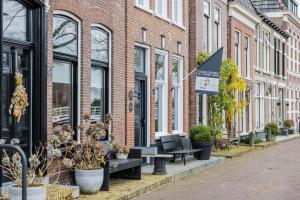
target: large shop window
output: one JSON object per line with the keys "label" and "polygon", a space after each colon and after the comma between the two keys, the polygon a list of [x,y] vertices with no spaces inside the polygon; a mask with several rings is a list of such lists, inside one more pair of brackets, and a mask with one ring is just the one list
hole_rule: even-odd
{"label": "large shop window", "polygon": [[[43,46],[43,40],[38,33],[44,32],[43,22],[39,18],[42,13],[40,5],[33,2],[29,5],[27,0],[22,1],[12,0],[0,0],[1,13],[0,20],[2,22],[1,33],[1,54],[0,62],[2,63],[0,70],[0,138],[6,139],[8,143],[13,138],[18,138],[20,141],[20,145],[27,155],[31,153],[33,146],[44,141],[45,136],[41,134],[42,127],[45,123],[45,118],[43,118],[41,96],[41,90],[45,89],[43,83],[42,77],[46,77],[43,66],[44,55],[40,50]],[[23,84],[28,95],[28,101],[29,105],[24,115],[22,115],[19,122],[9,114],[10,100],[15,88],[15,72],[23,73]]]}
{"label": "large shop window", "polygon": [[92,60],[91,77],[91,122],[103,121],[105,116],[108,112],[108,84],[109,78],[108,74],[109,70],[109,33],[102,29],[97,27],[92,27],[91,32],[91,56]]}
{"label": "large shop window", "polygon": [[182,71],[183,73],[182,64],[182,59],[175,57],[173,58],[172,69],[172,128],[173,132],[178,133],[182,133],[182,125],[183,119],[182,114],[183,116],[183,100],[182,95],[183,97],[182,76]]}
{"label": "large shop window", "polygon": [[66,16],[60,15],[54,15],[53,20],[53,49],[54,53],[53,70],[52,77],[53,87],[52,91],[53,95],[52,99],[53,115],[52,121],[53,125],[53,129],[54,133],[59,132],[64,124],[68,124],[72,126],[72,127],[76,127],[77,123],[77,77],[78,69],[77,71],[78,63],[78,23],[72,19]]}
{"label": "large shop window", "polygon": [[167,71],[166,73],[167,65],[167,58],[166,54],[162,54],[158,53],[155,56],[155,87],[156,85],[155,92],[155,132],[163,134],[166,133],[167,129],[167,77]]}

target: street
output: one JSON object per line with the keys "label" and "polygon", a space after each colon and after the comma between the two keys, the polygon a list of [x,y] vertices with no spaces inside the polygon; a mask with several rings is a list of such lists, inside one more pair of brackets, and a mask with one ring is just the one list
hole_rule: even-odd
{"label": "street", "polygon": [[226,200],[300,200],[300,139],[297,139],[252,152],[230,160],[226,160],[223,164],[200,173],[188,178],[167,185],[143,196],[138,199],[141,200]]}

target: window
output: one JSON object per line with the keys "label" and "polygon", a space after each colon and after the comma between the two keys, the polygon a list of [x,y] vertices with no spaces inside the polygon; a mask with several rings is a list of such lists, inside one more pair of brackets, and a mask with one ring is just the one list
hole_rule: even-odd
{"label": "window", "polygon": [[210,27],[209,23],[210,19],[210,6],[209,2],[205,1],[203,1],[204,13],[203,32],[204,30],[203,34],[203,38],[204,48],[205,52],[209,53],[209,47],[210,49],[209,45],[210,37],[210,30],[209,32],[210,28],[208,27]]}
{"label": "window", "polygon": [[63,124],[69,124],[73,127],[76,127],[77,123],[77,107],[76,109],[77,101],[77,85],[78,47],[78,25],[75,21],[68,17],[61,15],[54,15],[53,20],[53,44],[54,56],[52,78],[52,100],[53,114],[52,121],[54,134],[60,131]]}
{"label": "window", "polygon": [[182,0],[173,0],[172,2],[173,16],[173,20],[176,24],[181,25],[182,25],[183,21],[183,5]]}
{"label": "window", "polygon": [[298,8],[296,7],[298,7],[297,3],[293,0],[289,0],[289,6],[288,6],[290,11],[291,11],[297,15],[298,13]]}
{"label": "window", "polygon": [[144,73],[145,73],[145,50],[144,48],[136,47],[135,48],[135,72]]}
{"label": "window", "polygon": [[259,64],[260,66],[259,59],[260,52],[259,49],[260,49],[259,46],[260,33],[260,29],[258,25],[255,28],[255,68],[259,69]]}
{"label": "window", "polygon": [[29,18],[31,18],[31,12],[22,4],[17,1],[13,0],[3,0],[3,37],[6,38],[23,41],[30,41],[29,35],[30,33],[29,29],[30,25],[30,24],[26,22],[30,22]]}
{"label": "window", "polygon": [[158,133],[166,133],[167,129],[167,97],[168,93],[167,86],[167,56],[166,54],[162,52],[158,52],[155,56],[155,87],[156,85],[155,92],[155,132]]}
{"label": "window", "polygon": [[285,75],[285,43],[282,43],[282,71],[281,71],[283,78]]}
{"label": "window", "polygon": [[263,124],[264,108],[264,90],[263,83],[257,83],[256,86],[256,100],[255,98],[256,104],[256,127],[257,129],[261,129],[263,128]]}
{"label": "window", "polygon": [[278,90],[279,96],[278,94],[279,100],[279,104],[281,104],[277,107],[279,107],[279,119],[282,123],[284,120],[284,107],[285,107],[284,103],[285,105],[284,100],[284,90],[283,88],[279,88],[279,92]]}
{"label": "window", "polygon": [[220,47],[220,30],[221,32],[220,27],[220,10],[219,8],[215,8],[214,14],[215,28],[214,27],[215,35],[215,49],[213,50],[217,51]]}
{"label": "window", "polygon": [[276,38],[274,40],[274,71],[275,75],[280,75],[280,40]]}
{"label": "window", "polygon": [[167,18],[167,2],[169,1],[163,0],[157,0],[155,1],[156,13],[157,15],[162,17]]}
{"label": "window", "polygon": [[269,65],[270,51],[269,53],[270,47],[269,48],[270,44],[270,36],[268,32],[264,31],[263,34],[263,58],[264,68],[265,72],[269,72]]}
{"label": "window", "polygon": [[91,56],[92,60],[91,71],[91,122],[94,123],[98,121],[103,121],[105,116],[108,112],[108,105],[109,100],[108,95],[109,86],[108,88],[109,80],[109,33],[102,29],[97,27],[91,27]]}
{"label": "window", "polygon": [[149,0],[136,0],[136,5],[140,6],[147,9],[149,8]]}
{"label": "window", "polygon": [[241,47],[240,46],[240,33],[239,31],[235,31],[235,63],[239,68],[239,73],[240,71],[240,59],[241,61],[240,51]]}
{"label": "window", "polygon": [[173,132],[178,132],[182,131],[182,123],[183,119],[182,115],[183,99],[182,97],[183,93],[182,88],[182,84],[181,82],[183,77],[182,76],[182,60],[176,57],[177,58],[174,57],[172,62],[172,128]]}
{"label": "window", "polygon": [[249,44],[250,46],[250,41],[248,36],[245,36],[245,44],[244,48],[245,58],[245,76],[248,78],[250,78],[250,72],[251,74],[250,65],[250,51]]}

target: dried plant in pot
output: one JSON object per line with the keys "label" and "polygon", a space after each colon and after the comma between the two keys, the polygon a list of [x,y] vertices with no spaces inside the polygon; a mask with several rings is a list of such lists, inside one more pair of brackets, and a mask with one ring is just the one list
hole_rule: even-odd
{"label": "dried plant in pot", "polygon": [[[48,149],[41,145],[36,149],[34,154],[32,154],[28,161],[30,162],[27,168],[27,199],[33,199],[46,200],[46,188],[43,182],[44,175],[46,175],[47,170],[51,164],[53,160],[59,158],[61,154],[60,150],[56,149]],[[13,153],[3,150],[2,167],[4,175],[10,179],[10,180],[15,183],[8,188],[9,194],[9,199],[14,200],[18,200],[22,199],[22,170],[21,157],[19,153]],[[19,141],[16,139],[14,139],[10,142],[18,146]],[[0,141],[4,144],[4,139]],[[46,153],[48,150],[48,156]]]}
{"label": "dried plant in pot", "polygon": [[103,146],[99,140],[105,136],[109,126],[110,120],[104,122],[100,122],[96,124],[91,124],[87,129],[82,131],[83,136],[85,134],[87,138],[86,138],[85,142],[79,144],[77,141],[74,141],[65,145],[66,149],[65,158],[63,159],[63,163],[66,167],[71,169],[75,171],[75,179],[76,185],[78,185],[81,193],[86,194],[93,194],[97,193],[100,189],[102,185],[103,181],[103,168],[106,164],[107,160],[107,156]]}
{"label": "dried plant in pot", "polygon": [[129,149],[128,148],[126,145],[119,145],[118,151],[116,155],[117,155],[117,159],[123,160],[128,158]]}

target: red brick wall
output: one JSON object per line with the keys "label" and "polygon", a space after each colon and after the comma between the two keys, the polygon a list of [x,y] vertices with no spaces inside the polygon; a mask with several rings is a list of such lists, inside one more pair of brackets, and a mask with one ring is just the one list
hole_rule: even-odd
{"label": "red brick wall", "polygon": [[[168,133],[172,132],[172,95],[171,91],[172,85],[172,55],[177,53],[176,45],[178,41],[181,42],[181,55],[183,58],[183,66],[184,72],[183,76],[186,76],[188,72],[188,15],[188,1],[184,1],[183,5],[184,9],[183,16],[183,26],[186,28],[181,28],[173,24],[172,22],[164,20],[158,17],[154,16],[155,12],[155,0],[150,0],[150,10],[154,11],[151,13],[147,12],[142,9],[136,7],[134,1],[127,1],[127,11],[128,15],[127,22],[127,37],[126,60],[127,64],[126,83],[126,95],[130,91],[134,91],[134,74],[135,76],[134,61],[135,57],[134,52],[135,43],[143,44],[149,47],[150,53],[150,77],[148,77],[148,81],[150,81],[150,105],[150,126],[151,142],[153,142],[155,135],[155,49],[160,49],[161,46],[160,39],[161,34],[165,36],[166,45],[164,50],[168,52]],[[134,145],[134,112],[129,112],[128,107],[129,101],[127,96],[126,105],[126,120],[127,144],[130,146]],[[183,107],[184,132],[188,132],[189,120],[189,97],[189,86],[187,81],[184,81],[184,90],[183,94],[184,102],[183,101],[184,109]],[[172,1],[168,0],[168,18],[172,20]],[[141,31],[142,27],[147,29],[147,40],[143,43]]]}
{"label": "red brick wall", "polygon": [[[53,26],[53,11],[56,10],[66,11],[77,17],[81,22],[81,29],[80,46],[81,44],[80,55],[81,63],[78,67],[81,73],[80,80],[80,114],[90,113],[90,84],[91,79],[90,75],[91,57],[91,45],[90,32],[92,24],[99,24],[105,27],[111,31],[111,38],[112,42],[111,47],[111,111],[114,120],[112,126],[112,130],[117,142],[124,143],[125,139],[125,92],[125,60],[124,56],[125,48],[125,2],[117,0],[106,1],[88,0],[50,0],[50,9],[48,15],[48,76],[47,107],[48,111],[47,116],[47,127],[48,135],[52,135],[52,74],[53,52],[52,48],[53,44],[52,38]],[[69,171],[62,170],[62,179],[67,179],[69,176]],[[54,171],[55,165],[49,171],[50,174]],[[84,138],[83,134],[81,138]]]}
{"label": "red brick wall", "polygon": [[[203,10],[203,0],[189,0],[189,18],[190,22],[189,31],[190,31],[189,38],[189,72],[193,71],[197,67],[196,58],[199,52],[203,51],[203,21],[204,17]],[[213,38],[214,29],[214,8],[216,7],[220,8],[221,12],[221,44],[224,48],[223,59],[227,59],[227,19],[228,15],[227,8],[227,1],[217,0],[210,0],[211,10],[211,16],[210,18],[212,27],[211,30],[211,40],[212,42],[210,46],[217,40]],[[190,99],[189,107],[190,113],[190,125],[199,124],[199,100],[198,96],[194,92],[196,76],[194,72],[189,78],[189,85],[190,91],[189,95]]]}

